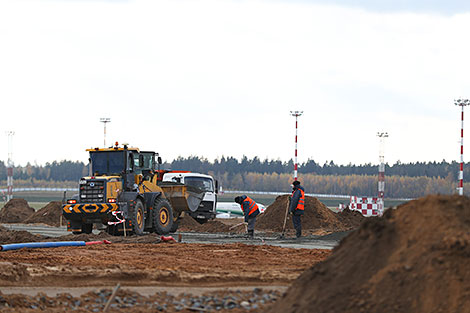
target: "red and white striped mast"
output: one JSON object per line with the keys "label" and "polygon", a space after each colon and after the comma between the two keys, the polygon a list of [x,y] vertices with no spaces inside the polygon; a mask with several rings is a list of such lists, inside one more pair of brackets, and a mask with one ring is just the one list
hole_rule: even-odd
{"label": "red and white striped mast", "polygon": [[12,140],[14,133],[15,135],[14,131],[7,131],[6,133],[8,137],[8,151],[7,172],[7,201],[10,201],[13,197],[13,169],[12,148]]}
{"label": "red and white striped mast", "polygon": [[463,195],[463,143],[463,136],[464,116],[464,106],[465,106],[470,104],[470,100],[466,99],[458,99],[454,101],[455,105],[461,106],[461,136],[460,161],[459,182],[458,187],[459,195]]}
{"label": "red and white striped mast", "polygon": [[388,133],[386,132],[378,132],[377,135],[380,139],[379,154],[379,166],[378,187],[378,198],[382,200],[382,204],[384,199],[385,179],[385,172],[384,151],[384,142],[385,138],[388,138]]}
{"label": "red and white striped mast", "polygon": [[298,157],[297,150],[297,143],[298,137],[297,133],[298,129],[298,117],[300,117],[303,113],[303,111],[290,111],[290,114],[295,117],[296,122],[295,123],[295,151],[294,170],[294,181],[297,181],[297,172],[298,168],[297,155]]}

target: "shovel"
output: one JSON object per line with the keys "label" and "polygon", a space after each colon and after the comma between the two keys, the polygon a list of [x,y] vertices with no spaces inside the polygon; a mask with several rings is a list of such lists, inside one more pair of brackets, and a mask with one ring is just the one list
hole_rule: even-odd
{"label": "shovel", "polygon": [[283,227],[282,232],[280,236],[280,239],[284,239],[285,232],[286,228],[286,223],[288,215],[289,207],[289,201],[287,201],[285,217]]}
{"label": "shovel", "polygon": [[247,223],[246,222],[242,222],[240,223],[239,223],[230,227],[229,230],[231,230],[241,225],[245,224],[246,227]]}

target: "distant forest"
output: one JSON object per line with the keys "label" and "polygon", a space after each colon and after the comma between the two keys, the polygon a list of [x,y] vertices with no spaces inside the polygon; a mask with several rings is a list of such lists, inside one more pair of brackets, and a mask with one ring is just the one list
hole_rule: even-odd
{"label": "distant forest", "polygon": [[[161,169],[185,170],[210,174],[217,178],[224,189],[239,190],[275,191],[288,192],[294,167],[293,160],[286,162],[278,160],[261,160],[256,157],[252,159],[244,157],[240,160],[233,157],[223,157],[212,162],[205,158],[194,156],[185,158],[181,157],[162,165]],[[444,160],[440,162],[396,163],[392,165],[386,164],[386,177],[385,192],[387,197],[404,198],[412,198],[431,193],[441,193],[445,194],[454,193],[456,189],[459,165],[456,161],[449,163]],[[348,165],[337,165],[332,161],[319,164],[312,160],[306,162],[299,164],[299,178],[309,193],[336,194],[374,196],[377,192],[377,176],[378,164]],[[65,182],[76,182],[88,173],[87,165],[81,162],[63,161],[55,161],[42,166],[28,164],[23,167],[14,167],[14,179],[18,185],[29,186],[38,186],[50,183]],[[4,187],[7,175],[5,163],[0,160],[0,184]],[[465,164],[464,169],[464,177],[470,177],[470,164]]]}

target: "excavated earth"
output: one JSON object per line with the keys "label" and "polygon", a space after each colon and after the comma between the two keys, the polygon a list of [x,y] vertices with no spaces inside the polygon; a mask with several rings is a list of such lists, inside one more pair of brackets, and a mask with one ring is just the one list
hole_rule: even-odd
{"label": "excavated earth", "polygon": [[327,312],[331,313],[342,312],[424,312],[428,313],[439,312],[470,312],[470,201],[469,197],[432,195],[400,205],[396,210],[388,210],[382,218],[370,218],[358,229],[342,240],[328,259],[312,267],[298,278],[289,289],[283,298],[277,301],[274,307],[269,308],[266,312]]}

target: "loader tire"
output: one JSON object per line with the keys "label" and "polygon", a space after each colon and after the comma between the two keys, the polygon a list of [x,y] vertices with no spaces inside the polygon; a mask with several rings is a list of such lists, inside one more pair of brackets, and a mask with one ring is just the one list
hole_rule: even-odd
{"label": "loader tire", "polygon": [[115,225],[108,225],[106,228],[106,232],[110,235],[114,236],[119,234],[118,229],[119,228]]}
{"label": "loader tire", "polygon": [[154,203],[153,216],[153,229],[157,234],[164,235],[168,234],[172,230],[174,222],[173,214],[173,210],[169,202],[165,199],[161,198],[157,198]]}
{"label": "loader tire", "polygon": [[91,223],[82,223],[80,227],[82,229],[79,231],[72,231],[73,234],[76,235],[84,233],[86,234],[90,234],[92,232],[93,224]]}
{"label": "loader tire", "polygon": [[93,223],[83,223],[82,226],[82,233],[88,234],[92,233],[93,225]]}
{"label": "loader tire", "polygon": [[177,231],[179,224],[179,219],[180,218],[176,219],[173,221],[173,225],[170,231],[170,233],[173,233]]}
{"label": "loader tire", "polygon": [[144,208],[142,201],[138,199],[135,204],[133,208],[129,211],[129,218],[132,224],[132,226],[131,231],[135,234],[139,236],[143,235],[145,223]]}

